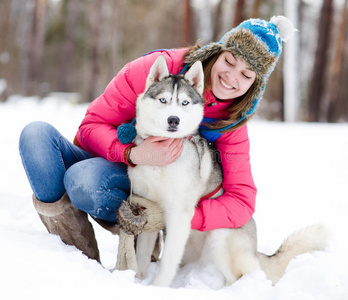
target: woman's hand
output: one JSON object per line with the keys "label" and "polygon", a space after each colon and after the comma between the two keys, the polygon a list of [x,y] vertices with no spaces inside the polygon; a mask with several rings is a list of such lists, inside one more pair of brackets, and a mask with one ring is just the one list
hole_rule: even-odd
{"label": "woman's hand", "polygon": [[130,160],[135,164],[151,165],[162,166],[169,164],[175,161],[180,155],[182,151],[183,147],[183,139],[175,139],[159,137],[148,137],[140,144],[132,149],[130,153]]}

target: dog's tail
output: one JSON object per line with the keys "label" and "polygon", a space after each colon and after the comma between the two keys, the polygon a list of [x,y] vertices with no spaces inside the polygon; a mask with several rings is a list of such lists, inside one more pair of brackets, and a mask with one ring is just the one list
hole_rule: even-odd
{"label": "dog's tail", "polygon": [[261,268],[265,272],[268,279],[272,280],[273,284],[277,283],[278,281],[284,274],[289,262],[298,255],[318,250],[324,250],[328,244],[329,232],[325,226],[318,224],[305,228],[294,233],[285,240],[279,248],[273,255],[269,256],[261,253],[257,253]]}

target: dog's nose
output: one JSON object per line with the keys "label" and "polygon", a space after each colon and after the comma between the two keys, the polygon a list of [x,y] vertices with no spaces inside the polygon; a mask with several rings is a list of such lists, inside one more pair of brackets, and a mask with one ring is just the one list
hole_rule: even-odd
{"label": "dog's nose", "polygon": [[170,127],[177,127],[179,125],[180,121],[180,119],[176,116],[171,116],[169,117],[168,117],[167,121]]}

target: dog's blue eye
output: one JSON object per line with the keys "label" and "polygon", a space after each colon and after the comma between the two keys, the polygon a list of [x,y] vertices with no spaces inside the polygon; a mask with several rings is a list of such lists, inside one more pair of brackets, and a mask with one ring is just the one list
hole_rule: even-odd
{"label": "dog's blue eye", "polygon": [[185,100],[182,102],[183,107],[184,106],[185,106],[189,104],[189,101]]}
{"label": "dog's blue eye", "polygon": [[164,104],[167,102],[164,98],[160,98],[159,101]]}

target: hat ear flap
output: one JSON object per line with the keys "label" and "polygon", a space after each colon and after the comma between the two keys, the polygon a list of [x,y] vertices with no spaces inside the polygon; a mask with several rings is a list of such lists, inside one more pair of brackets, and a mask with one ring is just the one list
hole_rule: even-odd
{"label": "hat ear flap", "polygon": [[204,85],[204,74],[202,65],[201,61],[196,61],[187,72],[184,77],[190,84],[193,88],[195,88],[198,93],[202,96],[203,95]]}
{"label": "hat ear flap", "polygon": [[150,69],[146,82],[146,90],[153,84],[162,80],[166,77],[169,76],[169,72],[167,64],[165,59],[163,55],[160,55],[155,61]]}
{"label": "hat ear flap", "polygon": [[193,63],[199,60],[202,62],[216,54],[222,51],[222,45],[217,43],[212,43],[208,45],[203,47],[202,47],[188,55],[185,60],[185,63],[188,63],[189,65],[193,65]]}

